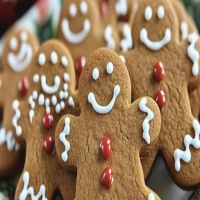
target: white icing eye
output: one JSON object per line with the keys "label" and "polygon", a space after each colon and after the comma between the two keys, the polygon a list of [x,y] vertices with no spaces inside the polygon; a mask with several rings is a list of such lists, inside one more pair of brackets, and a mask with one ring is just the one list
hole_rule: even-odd
{"label": "white icing eye", "polygon": [[88,6],[86,2],[84,1],[82,1],[80,5],[80,10],[82,14],[86,14],[88,10]]}
{"label": "white icing eye", "polygon": [[93,79],[96,80],[99,78],[99,72],[98,68],[94,68],[92,74]]}
{"label": "white icing eye", "polygon": [[146,6],[145,13],[145,18],[147,21],[151,20],[152,16],[152,9],[149,5],[147,8]]}
{"label": "white icing eye", "polygon": [[77,13],[77,8],[75,4],[71,4],[69,7],[69,13],[71,17],[75,17]]}
{"label": "white icing eye", "polygon": [[46,58],[44,53],[40,53],[40,54],[38,58],[38,62],[40,66],[44,65],[46,61]]}
{"label": "white icing eye", "polygon": [[108,74],[112,74],[114,67],[112,62],[109,62],[106,67],[106,70]]}
{"label": "white icing eye", "polygon": [[52,63],[52,64],[56,64],[58,60],[58,57],[56,52],[54,50],[51,54],[50,58]]}
{"label": "white icing eye", "polygon": [[27,33],[24,31],[22,32],[21,33],[20,37],[22,42],[26,42],[28,37]]}
{"label": "white icing eye", "polygon": [[159,19],[162,19],[164,17],[165,13],[164,7],[163,6],[159,6],[158,8],[157,15]]}
{"label": "white icing eye", "polygon": [[18,43],[16,38],[14,37],[13,36],[10,40],[9,44],[11,49],[14,50],[18,49],[17,48]]}
{"label": "white icing eye", "polygon": [[61,61],[62,65],[65,67],[67,67],[68,63],[68,61],[66,57],[64,56],[62,56]]}

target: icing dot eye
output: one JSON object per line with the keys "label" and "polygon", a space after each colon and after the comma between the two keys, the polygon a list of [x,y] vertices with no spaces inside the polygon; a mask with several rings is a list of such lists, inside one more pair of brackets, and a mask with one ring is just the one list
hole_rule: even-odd
{"label": "icing dot eye", "polygon": [[164,7],[163,6],[159,6],[157,13],[159,19],[162,19],[163,18],[165,14]]}
{"label": "icing dot eye", "polygon": [[16,38],[14,37],[12,37],[9,44],[10,44],[10,47],[12,50],[16,50],[18,43]]}
{"label": "icing dot eye", "polygon": [[40,53],[39,57],[38,58],[38,62],[40,66],[44,65],[46,61],[46,57],[45,57],[44,53]]}
{"label": "icing dot eye", "polygon": [[64,56],[62,56],[61,61],[62,65],[65,67],[67,67],[68,63],[68,61],[66,57]]}
{"label": "icing dot eye", "polygon": [[80,5],[80,10],[82,14],[86,14],[88,10],[88,6],[86,2],[84,1],[82,1]]}
{"label": "icing dot eye", "polygon": [[54,64],[56,64],[58,59],[57,55],[55,51],[54,50],[51,54],[50,59],[51,57],[51,62]]}
{"label": "icing dot eye", "polygon": [[93,79],[96,80],[99,78],[99,72],[98,68],[94,68],[92,74]]}
{"label": "icing dot eye", "polygon": [[69,7],[69,13],[71,17],[75,17],[77,13],[77,8],[75,4],[71,4]]}
{"label": "icing dot eye", "polygon": [[152,9],[149,5],[147,8],[146,6],[145,13],[145,18],[147,21],[151,20],[152,16]]}
{"label": "icing dot eye", "polygon": [[21,32],[20,38],[22,39],[20,40],[24,42],[27,41],[28,36],[26,32],[24,30],[23,32]]}
{"label": "icing dot eye", "polygon": [[108,74],[112,74],[114,67],[112,62],[109,62],[106,67],[106,70]]}

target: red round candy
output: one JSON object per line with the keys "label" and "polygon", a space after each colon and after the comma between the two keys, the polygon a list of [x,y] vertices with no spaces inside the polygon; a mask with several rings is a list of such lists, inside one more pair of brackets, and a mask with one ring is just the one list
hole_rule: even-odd
{"label": "red round candy", "polygon": [[45,151],[47,152],[45,153],[51,154],[53,152],[54,148],[54,143],[52,137],[49,135],[48,134],[45,138],[44,142],[44,146],[43,146]]}
{"label": "red round candy", "polygon": [[111,155],[111,141],[109,137],[107,136],[105,136],[102,140],[100,144],[100,148],[101,154],[105,159],[108,159]]}
{"label": "red round candy", "polygon": [[26,95],[28,93],[29,89],[29,82],[27,77],[25,76],[19,81],[18,86],[18,88],[20,92],[22,95]]}
{"label": "red round candy", "polygon": [[99,7],[100,13],[102,17],[106,15],[107,11],[107,3],[105,1],[101,1],[99,4]]}
{"label": "red round candy", "polygon": [[86,58],[83,56],[82,56],[78,58],[76,62],[76,70],[78,74],[81,74],[82,70],[84,67],[86,63]]}
{"label": "red round candy", "polygon": [[52,114],[48,113],[45,113],[44,117],[43,115],[43,127],[48,130],[49,129],[52,127],[53,123],[53,118]]}
{"label": "red round candy", "polygon": [[112,170],[110,166],[109,166],[105,168],[102,174],[101,179],[101,183],[109,188],[112,186],[114,180],[113,175],[113,174]]}
{"label": "red round candy", "polygon": [[162,110],[166,103],[166,99],[165,94],[163,90],[159,90],[156,94],[156,98],[155,99],[160,109],[161,110]]}
{"label": "red round candy", "polygon": [[154,67],[154,78],[159,82],[161,82],[164,78],[165,74],[164,67],[162,63],[163,62],[157,62]]}

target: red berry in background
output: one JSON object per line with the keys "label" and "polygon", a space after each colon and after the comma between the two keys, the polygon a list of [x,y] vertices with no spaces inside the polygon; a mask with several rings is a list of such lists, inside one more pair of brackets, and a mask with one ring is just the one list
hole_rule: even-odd
{"label": "red berry in background", "polygon": [[100,15],[102,16],[102,17],[106,15],[107,11],[107,3],[105,1],[101,1],[99,4]]}
{"label": "red berry in background", "polygon": [[44,146],[44,151],[45,149],[46,153],[51,154],[53,152],[54,148],[54,142],[51,136],[49,135],[48,134],[45,138],[43,148]]}
{"label": "red berry in background", "polygon": [[81,74],[82,70],[84,67],[86,63],[86,58],[83,56],[82,56],[78,58],[76,62],[76,66],[75,64],[76,68],[76,72],[79,74]]}
{"label": "red berry in background", "polygon": [[49,113],[45,113],[43,117],[43,127],[48,130],[49,129],[52,127],[53,123],[53,115]]}
{"label": "red berry in background", "polygon": [[105,136],[102,140],[100,144],[100,148],[101,154],[105,159],[108,159],[111,155],[111,141],[109,137],[107,136]]}
{"label": "red berry in background", "polygon": [[164,78],[165,74],[164,67],[162,63],[163,62],[157,62],[154,67],[154,78],[159,82],[161,82]]}
{"label": "red berry in background", "polygon": [[27,77],[25,75],[18,83],[18,88],[20,92],[22,95],[26,95],[28,93],[29,89],[29,82]]}
{"label": "red berry in background", "polygon": [[107,187],[110,188],[112,185],[114,180],[113,175],[113,174],[112,170],[110,166],[109,166],[105,168],[102,174],[101,179],[101,183]]}
{"label": "red berry in background", "polygon": [[161,111],[163,109],[166,103],[166,99],[165,94],[163,90],[159,90],[156,94],[156,95],[155,99]]}

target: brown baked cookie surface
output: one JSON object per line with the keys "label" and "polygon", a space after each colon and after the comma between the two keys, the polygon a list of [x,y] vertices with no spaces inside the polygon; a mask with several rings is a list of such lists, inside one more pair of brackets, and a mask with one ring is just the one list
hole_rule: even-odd
{"label": "brown baked cookie surface", "polygon": [[136,99],[145,95],[149,96],[155,99],[161,111],[162,123],[159,137],[159,141],[152,152],[146,156],[143,156],[142,162],[144,170],[145,176],[147,176],[159,149],[161,151],[167,167],[173,179],[180,187],[185,188],[193,187],[198,184],[200,180],[199,168],[199,150],[200,140],[199,142],[200,127],[199,122],[192,116],[188,94],[188,88],[193,88],[198,86],[200,81],[199,64],[199,58],[200,42],[197,33],[191,34],[185,41],[180,41],[179,37],[178,22],[174,9],[170,2],[166,0],[161,0],[151,1],[145,0],[140,2],[139,8],[135,16],[132,28],[132,34],[134,45],[134,50],[124,53],[125,61],[130,75],[132,87],[132,99]]}
{"label": "brown baked cookie surface", "polygon": [[5,42],[1,60],[2,68],[0,72],[0,106],[3,112],[2,121],[2,125],[0,131],[0,176],[5,176],[13,174],[22,167],[23,163],[24,153],[20,148],[20,145],[16,141],[13,136],[15,130],[12,126],[12,104],[13,100],[17,99],[21,99],[25,98],[29,89],[29,83],[26,75],[32,59],[34,54],[38,48],[38,42],[35,36],[29,31],[23,28],[14,28],[8,32],[5,39]]}
{"label": "brown baked cookie surface", "polygon": [[68,200],[74,199],[75,195],[75,190],[76,174],[66,172],[57,161],[54,149],[54,133],[57,122],[61,116],[65,113],[79,114],[79,105],[76,97],[77,93],[75,90],[75,75],[73,63],[70,53],[65,46],[58,41],[54,40],[50,40],[41,45],[41,46],[35,55],[31,64],[31,69],[29,72],[29,79],[32,86],[29,95],[25,100],[20,102],[16,100],[13,103],[13,125],[16,130],[16,138],[20,144],[26,145],[26,154],[25,165],[21,176],[17,186],[15,198],[16,200],[31,199],[50,199],[53,197],[53,193],[58,189],[64,199]]}
{"label": "brown baked cookie surface", "polygon": [[157,139],[160,128],[160,111],[155,101],[148,97],[144,97],[137,100],[131,104],[131,85],[127,69],[120,57],[114,52],[106,48],[102,48],[93,52],[89,58],[81,75],[79,85],[79,98],[81,110],[81,115],[77,117],[70,115],[64,115],[57,124],[55,140],[56,152],[59,161],[66,170],[77,169],[76,196],[76,200],[83,199],[147,199],[151,200],[160,198],[145,185],[139,154],[141,149],[149,145]]}

